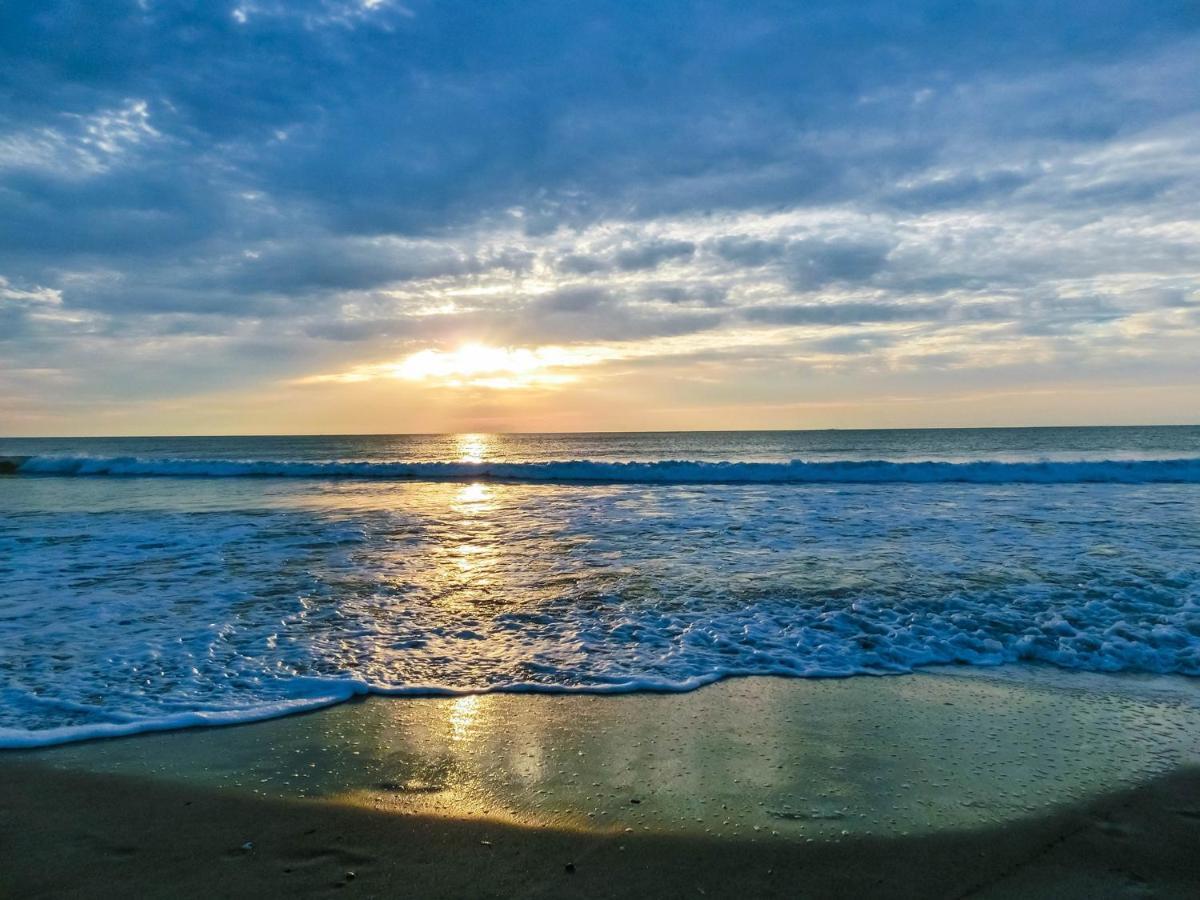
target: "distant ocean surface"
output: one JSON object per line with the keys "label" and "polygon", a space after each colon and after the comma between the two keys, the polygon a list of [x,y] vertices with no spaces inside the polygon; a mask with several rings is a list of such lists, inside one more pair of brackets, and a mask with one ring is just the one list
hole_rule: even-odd
{"label": "distant ocean surface", "polygon": [[245,721],[314,708],[365,693],[686,690],[732,675],[840,676],[905,672],[935,664],[1041,663],[1075,670],[1200,674],[1200,426],[787,432],[92,439],[0,439],[0,747],[22,747],[163,728]]}

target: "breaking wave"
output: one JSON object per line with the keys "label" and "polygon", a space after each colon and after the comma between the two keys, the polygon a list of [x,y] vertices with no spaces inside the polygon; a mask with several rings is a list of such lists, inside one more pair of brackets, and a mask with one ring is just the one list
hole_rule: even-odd
{"label": "breaking wave", "polygon": [[766,462],[637,461],[621,462],[586,460],[531,462],[422,462],[302,461],[59,456],[0,457],[0,473],[19,475],[230,478],[235,477],[444,481],[484,480],[545,483],[740,484],[850,483],[855,484],[918,483],[1039,484],[1109,483],[1127,484],[1200,483],[1200,458],[1141,460],[1021,461],[982,460],[965,462],[857,460]]}

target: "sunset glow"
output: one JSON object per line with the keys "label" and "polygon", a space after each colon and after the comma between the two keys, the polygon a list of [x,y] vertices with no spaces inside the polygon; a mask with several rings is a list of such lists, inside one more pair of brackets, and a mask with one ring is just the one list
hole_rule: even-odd
{"label": "sunset glow", "polygon": [[431,387],[507,390],[527,388],[545,388],[568,384],[577,380],[577,374],[565,370],[593,365],[617,357],[616,353],[602,348],[524,347],[495,347],[472,341],[449,351],[432,348],[415,352],[397,361],[357,366],[345,372],[313,376],[298,380],[297,384],[350,383],[388,379],[416,382]]}
{"label": "sunset glow", "polygon": [[[1194,16],[1137,3],[1074,20],[1053,3],[1000,14],[986,5],[949,18],[932,7],[706,4],[701,15],[652,4],[574,5],[473,4],[469,29],[443,4],[298,0],[290,3],[206,4],[177,21],[154,4],[100,4],[91,38],[118,42],[79,50],[90,62],[57,63],[79,40],[74,14],[40,13],[6,25],[24,100],[0,121],[0,435],[601,430],[1160,423],[1196,421],[1200,370],[1200,150],[1195,93],[1178,87],[1200,81],[1200,29]],[[236,80],[196,84],[196,59]],[[618,58],[639,72],[636,88],[612,73]],[[263,45],[305,65],[281,70]]]}
{"label": "sunset glow", "polygon": [[560,348],[517,348],[491,347],[478,343],[468,343],[452,351],[426,350],[411,354],[395,366],[391,374],[397,378],[416,381],[438,382],[451,387],[474,385],[498,388],[522,387],[539,384],[554,384],[572,380],[570,376],[548,370],[580,364],[579,358]]}

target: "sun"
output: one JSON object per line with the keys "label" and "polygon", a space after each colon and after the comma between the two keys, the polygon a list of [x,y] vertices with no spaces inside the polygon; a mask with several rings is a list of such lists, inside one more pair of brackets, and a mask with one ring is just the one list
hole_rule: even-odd
{"label": "sun", "polygon": [[302,384],[325,383],[352,383],[390,378],[423,383],[431,387],[450,388],[484,388],[501,390],[527,388],[551,388],[579,381],[581,369],[624,357],[625,353],[603,345],[511,347],[496,346],[474,341],[462,344],[453,349],[424,349],[395,360],[356,366],[343,372],[309,376],[297,381]]}
{"label": "sun", "polygon": [[429,349],[411,355],[397,365],[395,373],[398,377],[414,380],[456,378],[471,378],[482,375],[523,375],[544,366],[534,351],[523,348],[513,349],[487,346],[481,343],[466,343],[451,352]]}
{"label": "sun", "polygon": [[559,384],[573,380],[573,376],[550,370],[580,364],[568,350],[550,347],[528,348],[495,347],[472,341],[449,351],[429,349],[412,354],[394,365],[391,372],[392,376],[401,379],[434,383],[452,387],[472,386],[498,388],[515,388]]}

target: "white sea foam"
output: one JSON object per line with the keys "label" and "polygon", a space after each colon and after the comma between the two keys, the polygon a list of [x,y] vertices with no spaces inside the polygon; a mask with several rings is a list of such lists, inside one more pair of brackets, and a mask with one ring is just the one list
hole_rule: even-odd
{"label": "white sea foam", "polygon": [[133,479],[119,485],[103,479],[0,478],[0,746],[31,746],[156,729],[246,721],[334,703],[360,693],[687,690],[723,677],[758,674],[817,677],[896,673],[936,664],[990,665],[1027,660],[1079,670],[1200,674],[1200,488],[1192,484],[941,485],[655,484],[459,484],[341,480]]}
{"label": "white sea foam", "polygon": [[6,457],[7,467],[15,474],[54,476],[337,478],[399,480],[457,481],[487,480],[554,483],[785,484],[824,483],[875,484],[901,483],[1052,484],[1093,483],[1151,484],[1156,483],[1200,483],[1200,458],[1133,460],[1061,460],[1027,461],[976,460],[967,462],[862,460],[766,462],[717,462],[670,460],[621,462],[594,460],[519,462],[397,462],[252,460],[65,456]]}

